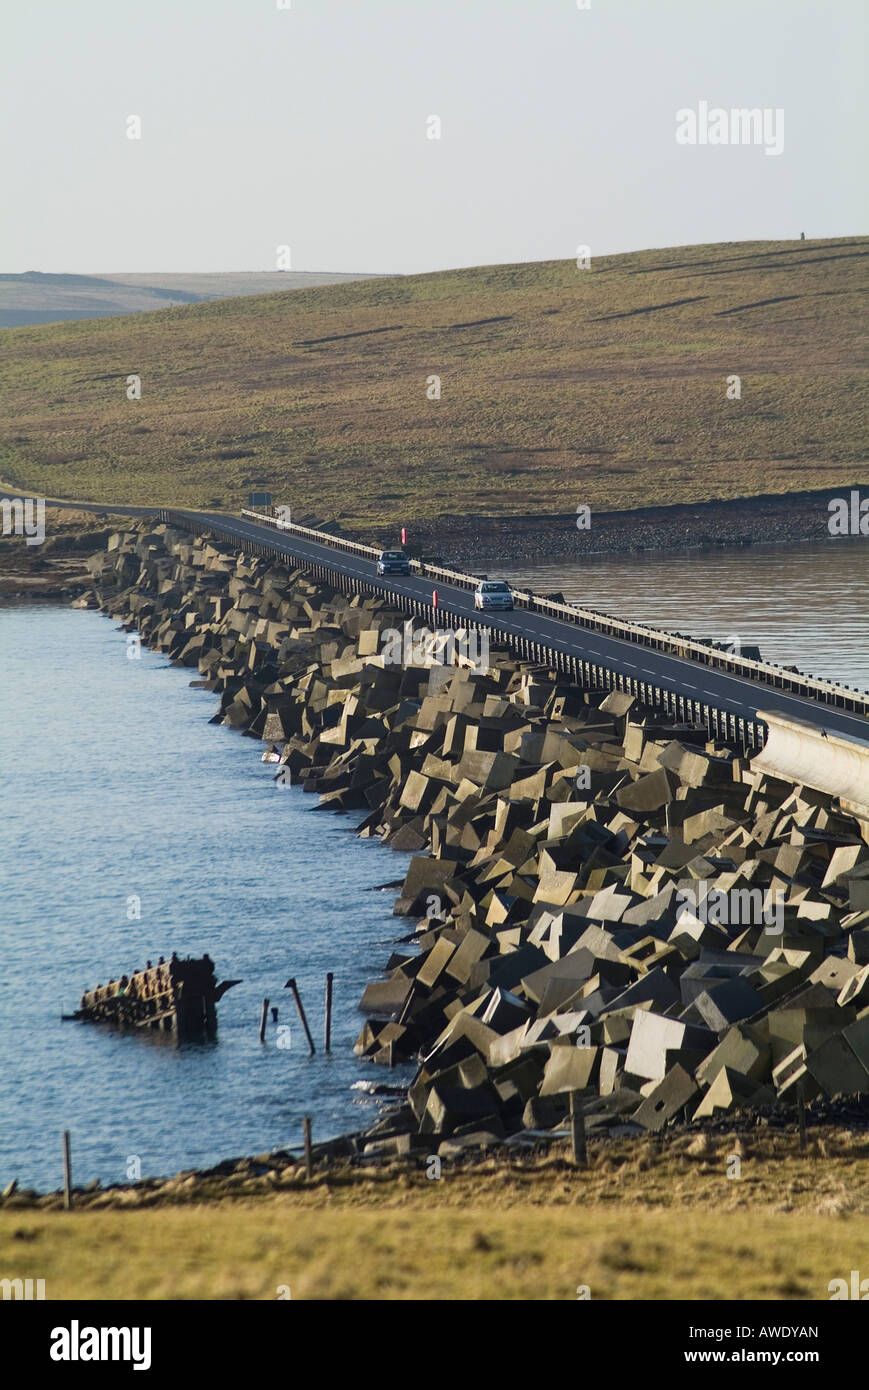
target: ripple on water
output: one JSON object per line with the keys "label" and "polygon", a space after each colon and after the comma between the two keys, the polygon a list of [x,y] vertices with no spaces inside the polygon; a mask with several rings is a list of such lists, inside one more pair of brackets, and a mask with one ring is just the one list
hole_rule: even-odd
{"label": "ripple on water", "polygon": [[784,664],[794,664],[806,672],[869,691],[869,540],[843,540],[797,547],[757,546],[737,550],[685,551],[675,555],[650,553],[626,557],[593,557],[576,564],[544,564],[516,567],[488,565],[490,574],[501,573],[514,585],[542,592],[562,591],[567,599],[616,616],[715,640],[759,645],[763,657]]}
{"label": "ripple on water", "polygon": [[[365,891],[373,885],[401,877],[409,857],[349,833],[358,818],[318,812],[316,798],[274,783],[274,769],[259,762],[260,744],[209,722],[217,697],[188,686],[196,671],[170,667],[165,657],[143,650],[140,660],[127,660],[124,635],[99,613],[38,605],[0,607],[0,660],[6,716],[0,723],[0,763],[4,778],[4,814],[0,821],[0,939],[4,969],[0,973],[0,1187],[15,1176],[21,1184],[51,1190],[61,1183],[60,1133],[71,1130],[75,1181],[124,1181],[129,1158],[139,1157],[143,1175],[157,1175],[301,1142],[301,1116],[313,1115],[315,1140],[370,1123],[380,1102],[351,1085],[372,1073],[351,1051],[363,1019],[356,1007],[367,980],[377,977],[403,927],[391,915],[394,894]],[[154,1046],[150,1040],[59,1020],[74,1008],[83,989],[175,949],[181,954],[211,953],[221,976],[244,979],[220,1001],[219,1041],[214,1045]],[[295,975],[317,1040],[321,1037],[325,971],[336,973],[332,1053],[309,1060],[284,982]],[[289,1050],[257,1043],[260,1004],[267,995],[291,1029]],[[402,1066],[389,1078],[397,1082],[414,1069]]]}

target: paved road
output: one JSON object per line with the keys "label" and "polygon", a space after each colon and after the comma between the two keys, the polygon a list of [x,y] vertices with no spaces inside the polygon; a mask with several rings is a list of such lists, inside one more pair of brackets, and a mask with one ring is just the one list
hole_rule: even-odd
{"label": "paved road", "polygon": [[[698,663],[592,631],[523,608],[508,614],[487,615],[487,624],[494,632],[503,631],[535,641],[575,657],[601,665],[754,722],[760,710],[775,711],[833,731],[869,741],[869,719],[773,688],[766,688],[751,681]],[[242,519],[215,514],[186,512],[191,518],[211,522],[240,540],[265,542],[293,557],[320,562],[347,576],[366,579],[389,591],[399,592],[424,603],[431,603],[432,580],[415,577],[396,579],[377,578],[373,561],[295,535],[291,541],[272,528]],[[460,615],[480,619],[469,591],[438,582],[439,607]]]}
{"label": "paved road", "polygon": [[[761,710],[774,711],[838,733],[869,742],[869,718],[835,708],[685,659],[580,627],[521,608],[508,614],[488,615],[487,624],[493,632],[504,631],[545,645],[582,660],[594,662],[626,675],[750,721],[756,721]],[[399,592],[424,603],[431,603],[432,581],[416,577],[389,580],[376,575],[374,562],[301,537],[285,538],[276,529],[224,514],[187,511],[181,514],[219,528],[225,533],[242,540],[266,543],[294,558],[318,562],[352,578],[363,578],[387,591]],[[479,619],[469,591],[438,582],[439,606],[457,615]],[[155,515],[157,508],[118,506],[46,498],[50,505],[108,514],[142,516]],[[9,498],[18,495],[14,490],[5,493]]]}

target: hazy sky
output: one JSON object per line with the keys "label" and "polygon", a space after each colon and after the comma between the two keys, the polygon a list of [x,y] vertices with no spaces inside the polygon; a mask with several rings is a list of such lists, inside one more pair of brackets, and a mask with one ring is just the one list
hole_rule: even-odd
{"label": "hazy sky", "polygon": [[[3,135],[3,201],[0,270],[57,272],[273,270],[279,246],[290,245],[292,270],[408,272],[487,263],[572,257],[581,243],[597,254],[658,246],[734,240],[848,235],[866,229],[866,4],[857,0],[595,0],[584,11],[575,0],[293,0],[286,10],[271,0],[27,0],[7,8],[0,76]],[[784,151],[768,156],[762,145],[678,145],[676,111],[709,106],[783,109]],[[129,115],[142,121],[141,140],[127,138]],[[426,138],[430,115],[441,119],[441,139]]]}

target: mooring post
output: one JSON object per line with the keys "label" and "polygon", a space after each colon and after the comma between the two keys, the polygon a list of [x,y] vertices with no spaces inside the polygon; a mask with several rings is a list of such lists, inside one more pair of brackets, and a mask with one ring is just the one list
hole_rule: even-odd
{"label": "mooring post", "polygon": [[325,1027],[324,1048],[327,1053],[331,1050],[332,997],[333,995],[333,972],[327,972],[326,977],[325,1008]]}
{"label": "mooring post", "polygon": [[576,1092],[570,1092],[570,1120],[573,1162],[578,1166],[585,1166],[587,1162],[587,1152],[584,1113],[578,1101]]}
{"label": "mooring post", "polygon": [[270,1001],[268,998],[264,998],[262,1002],[259,1035],[259,1039],[260,1043],[264,1043],[266,1039],[266,1030],[268,1018],[268,1013]]}
{"label": "mooring post", "polygon": [[310,1116],[303,1116],[304,1153],[306,1174],[306,1179],[311,1179],[312,1175],[312,1157],[311,1134],[311,1120]]}
{"label": "mooring post", "polygon": [[290,978],[285,986],[291,989],[297,1009],[306,1037],[309,1049],[309,1053],[313,1056],[315,1052],[315,1048],[295,978]]}
{"label": "mooring post", "polygon": [[799,1136],[800,1148],[801,1152],[805,1152],[807,1147],[806,1132],[806,1121],[805,1106],[804,1083],[800,1081],[797,1088]]}
{"label": "mooring post", "polygon": [[70,1209],[72,1205],[71,1155],[70,1154],[70,1131],[63,1131],[63,1172],[64,1194],[64,1209]]}

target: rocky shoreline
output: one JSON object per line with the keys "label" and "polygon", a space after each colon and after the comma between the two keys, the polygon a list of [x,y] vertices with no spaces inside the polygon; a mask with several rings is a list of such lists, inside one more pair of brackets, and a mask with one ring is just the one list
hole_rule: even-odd
{"label": "rocky shoreline", "polygon": [[69,601],[89,587],[92,581],[86,562],[96,546],[104,546],[117,525],[127,525],[127,518],[98,516],[82,510],[48,507],[45,512],[46,537],[37,544],[29,544],[24,536],[0,536],[0,601]]}
{"label": "rocky shoreline", "polygon": [[[87,561],[92,585],[75,606],[97,607],[182,666],[221,701],[213,719],[262,742],[278,777],[317,795],[323,809],[364,811],[358,832],[414,854],[394,909],[407,925],[405,944],[365,992],[357,1054],[387,1068],[400,1059],[419,1064],[413,1083],[369,1130],[315,1147],[316,1162],[425,1164],[532,1152],[563,1141],[570,1124],[600,1143],[690,1125],[791,1122],[798,1101],[818,1117],[835,1107],[859,1118],[869,1095],[869,830],[824,794],[756,773],[742,750],[710,742],[705,729],[672,723],[623,693],[578,688],[554,672],[492,646],[486,664],[441,665],[415,641],[416,665],[388,660],[389,636],[405,632],[405,615],[390,607],[388,596],[348,596],[298,569],[235,552],[228,544],[144,521],[108,537],[105,549]],[[267,1182],[277,1163],[266,1158],[229,1161]],[[298,1166],[288,1153],[276,1168]]]}
{"label": "rocky shoreline", "polygon": [[[449,563],[475,571],[508,558],[513,568],[527,563],[578,562],[587,557],[778,544],[791,545],[832,540],[828,527],[830,499],[848,497],[852,488],[837,488],[616,511],[592,510],[586,529],[578,529],[576,513],[503,516],[444,515],[434,522],[410,522],[410,542],[420,550],[448,557]],[[395,544],[394,528],[375,528],[358,537],[369,544]]]}

